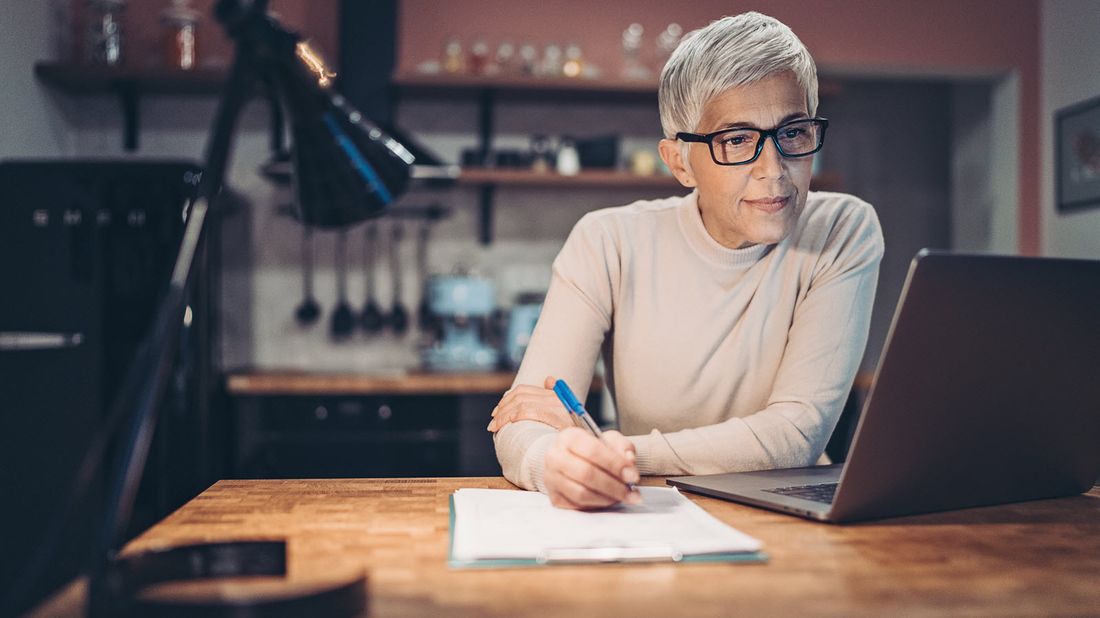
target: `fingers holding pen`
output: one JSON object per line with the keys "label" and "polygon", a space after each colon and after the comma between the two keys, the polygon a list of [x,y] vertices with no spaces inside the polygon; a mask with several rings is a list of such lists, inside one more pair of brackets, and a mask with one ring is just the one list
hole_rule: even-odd
{"label": "fingers holding pen", "polygon": [[612,430],[602,432],[602,441],[614,452],[621,453],[623,465],[620,472],[622,480],[629,484],[637,484],[640,480],[640,473],[637,468],[636,459],[636,452],[634,444],[619,432]]}
{"label": "fingers holding pen", "polygon": [[[571,428],[562,431],[546,454],[545,465],[545,478],[549,494],[560,501],[567,501],[581,508],[600,508],[623,502],[634,504],[640,502],[640,494],[626,486],[628,482],[636,482],[638,478],[636,469],[626,450],[619,445],[615,447],[579,428]],[[605,436],[611,433],[625,441],[619,432],[605,432]]]}

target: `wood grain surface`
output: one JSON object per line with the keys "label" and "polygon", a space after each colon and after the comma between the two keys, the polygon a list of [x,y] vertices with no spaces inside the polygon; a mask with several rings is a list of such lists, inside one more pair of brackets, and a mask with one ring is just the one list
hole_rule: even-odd
{"label": "wood grain surface", "polygon": [[[227,377],[226,388],[230,395],[263,396],[286,395],[428,395],[432,394],[477,395],[501,395],[511,387],[516,374],[509,372],[474,373],[427,373],[413,372],[397,375],[347,374],[295,372],[262,371],[232,374]],[[594,376],[591,390],[602,388],[602,378]]]}
{"label": "wood grain surface", "polygon": [[[549,616],[788,615],[957,615],[1100,614],[1100,489],[1082,496],[838,526],[816,523],[705,497],[688,495],[714,516],[762,540],[771,559],[766,564],[678,564],[566,566],[500,570],[458,570],[447,568],[449,495],[460,487],[513,488],[502,478],[220,481],[127,546],[127,552],[196,541],[287,538],[290,580],[301,587],[365,569],[369,575],[370,615]],[[225,583],[223,594],[239,594],[244,582]],[[663,479],[649,478],[644,483],[662,485]]]}

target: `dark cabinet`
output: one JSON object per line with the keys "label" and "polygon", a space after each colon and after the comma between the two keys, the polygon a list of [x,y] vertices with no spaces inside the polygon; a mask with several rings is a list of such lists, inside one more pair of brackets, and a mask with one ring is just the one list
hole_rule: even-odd
{"label": "dark cabinet", "polygon": [[486,430],[488,415],[498,397],[489,395],[432,395],[295,395],[238,397],[233,400],[236,440],[234,475],[240,478],[316,478],[446,476],[500,476],[491,436]]}

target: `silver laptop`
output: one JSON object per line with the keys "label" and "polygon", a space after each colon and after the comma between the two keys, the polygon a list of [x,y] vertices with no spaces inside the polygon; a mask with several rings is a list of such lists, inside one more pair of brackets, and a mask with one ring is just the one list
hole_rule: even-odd
{"label": "silver laptop", "polygon": [[950,254],[924,250],[914,257],[846,463],[829,466],[672,478],[668,483],[681,489],[824,521],[845,522],[1078,494],[1090,490],[1100,473],[1100,261]]}

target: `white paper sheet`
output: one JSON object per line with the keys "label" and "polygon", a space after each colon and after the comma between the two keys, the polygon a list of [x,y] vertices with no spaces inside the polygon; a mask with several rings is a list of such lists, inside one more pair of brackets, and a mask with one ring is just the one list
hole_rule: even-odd
{"label": "white paper sheet", "polygon": [[454,495],[455,521],[453,535],[452,558],[459,561],[510,559],[539,561],[577,551],[583,554],[601,556],[612,560],[650,551],[670,550],[675,558],[701,554],[755,552],[762,548],[759,541],[721,522],[683,496],[676,488],[641,487],[642,505],[623,505],[600,511],[584,512],[553,507],[546,495],[537,492],[487,489],[459,489]]}

